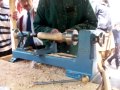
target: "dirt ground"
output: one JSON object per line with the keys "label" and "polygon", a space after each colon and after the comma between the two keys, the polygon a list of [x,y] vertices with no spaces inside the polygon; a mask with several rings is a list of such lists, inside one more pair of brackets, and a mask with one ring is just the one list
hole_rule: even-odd
{"label": "dirt ground", "polygon": [[68,78],[65,74],[65,70],[64,69],[52,66],[40,64],[36,64],[34,68],[32,65],[32,61],[30,61],[24,60],[13,63],[12,62],[8,62],[9,59],[7,58],[6,60],[2,58],[1,57],[0,64],[0,86],[3,87],[7,87],[11,89],[9,90],[97,90],[95,89],[99,86],[96,84],[90,83],[90,82],[86,84],[81,83],[81,81],[65,83],[50,84],[44,85],[34,85],[34,82],[46,82],[56,80],[68,80],[72,78]]}

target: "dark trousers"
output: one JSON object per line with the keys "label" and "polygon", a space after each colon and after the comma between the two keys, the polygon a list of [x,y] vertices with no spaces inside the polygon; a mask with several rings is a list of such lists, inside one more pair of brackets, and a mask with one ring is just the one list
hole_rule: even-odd
{"label": "dark trousers", "polygon": [[120,53],[120,45],[116,45],[115,50],[115,54],[114,52],[113,56],[108,59],[109,64],[111,64],[112,60],[116,59],[115,60],[115,62],[117,69],[119,65]]}

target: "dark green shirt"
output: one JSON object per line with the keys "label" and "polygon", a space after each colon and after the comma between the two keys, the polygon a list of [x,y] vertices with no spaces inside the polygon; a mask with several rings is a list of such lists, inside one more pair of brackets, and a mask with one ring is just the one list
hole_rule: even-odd
{"label": "dark green shirt", "polygon": [[34,23],[35,32],[37,33],[38,32],[49,32],[54,28],[55,28],[62,32],[65,32],[66,29],[70,29],[71,28],[79,30],[84,29],[95,29],[97,26],[97,19],[94,13],[90,3],[89,4],[89,0],[40,0],[39,3],[35,18]]}

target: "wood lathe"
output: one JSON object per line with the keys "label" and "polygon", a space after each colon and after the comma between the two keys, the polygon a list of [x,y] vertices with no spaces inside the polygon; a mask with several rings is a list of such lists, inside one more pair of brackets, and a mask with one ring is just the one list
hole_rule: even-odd
{"label": "wood lathe", "polygon": [[[99,60],[102,60],[103,58],[101,54],[101,52],[104,52],[110,50],[110,52],[112,48],[104,48],[107,44],[108,46],[108,41],[107,39],[109,38],[105,32],[104,31],[96,30],[81,30],[78,32],[75,30],[71,31],[69,30],[63,33],[54,33],[56,34],[46,33],[40,32],[36,34],[34,34],[24,31],[22,32],[18,31],[16,35],[16,36],[19,40],[18,46],[17,47],[14,51],[13,49],[12,57],[13,56],[10,61],[14,63],[17,59],[21,59],[35,61],[39,63],[42,63],[60,67],[64,68],[66,71],[66,75],[72,78],[76,79],[85,80],[82,78],[87,78],[88,81],[92,79],[98,72],[97,64]],[[45,39],[52,40],[53,42],[50,47],[51,48],[44,48],[31,50],[26,49],[26,47],[24,47],[23,42],[24,38],[28,38],[26,37],[37,37],[40,39]],[[68,45],[72,45],[70,44],[77,46],[77,54],[75,55],[70,55],[66,53],[64,54],[63,52],[62,54],[57,52],[57,47],[56,42],[53,41],[60,41],[68,43]]]}

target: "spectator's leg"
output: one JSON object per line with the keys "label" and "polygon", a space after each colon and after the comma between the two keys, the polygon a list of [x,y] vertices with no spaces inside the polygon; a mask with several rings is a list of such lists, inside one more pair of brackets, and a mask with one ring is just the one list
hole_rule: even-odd
{"label": "spectator's leg", "polygon": [[109,64],[110,66],[112,61],[114,58],[115,60],[116,55],[115,54],[115,52],[112,57],[111,57],[107,60]]}
{"label": "spectator's leg", "polygon": [[117,56],[116,57],[115,63],[116,61],[116,67],[118,70],[119,65],[120,53],[120,45],[118,43],[116,50],[117,55],[116,53]]}
{"label": "spectator's leg", "polygon": [[117,58],[115,60],[117,70],[119,66],[119,59]]}

